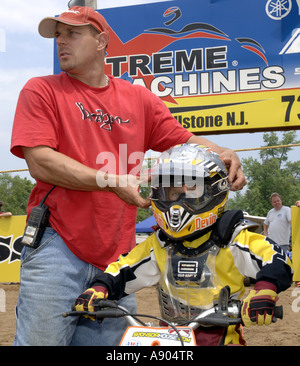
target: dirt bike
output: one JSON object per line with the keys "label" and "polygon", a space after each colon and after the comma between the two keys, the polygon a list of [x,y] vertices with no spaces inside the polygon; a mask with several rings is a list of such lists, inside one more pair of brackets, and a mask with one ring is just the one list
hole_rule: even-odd
{"label": "dirt bike", "polygon": [[[63,317],[72,316],[81,316],[86,315],[94,317],[100,322],[105,318],[115,318],[124,317],[128,323],[129,326],[125,332],[119,346],[126,346],[196,346],[194,330],[201,326],[212,326],[227,327],[230,325],[242,324],[241,311],[241,300],[229,300],[230,292],[229,286],[226,286],[221,289],[218,304],[209,309],[203,311],[199,314],[192,317],[189,321],[176,324],[155,316],[144,314],[130,314],[127,309],[118,305],[116,301],[101,299],[94,300],[93,304],[95,308],[95,312],[81,311],[74,311],[63,313]],[[274,311],[273,322],[283,318],[283,306],[275,306]],[[156,326],[152,323],[145,323],[140,319],[145,317],[157,320],[167,326]]]}

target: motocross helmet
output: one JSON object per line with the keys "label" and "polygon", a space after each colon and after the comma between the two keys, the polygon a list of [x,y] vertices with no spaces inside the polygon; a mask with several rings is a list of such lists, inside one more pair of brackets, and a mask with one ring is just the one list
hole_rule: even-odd
{"label": "motocross helmet", "polygon": [[218,217],[223,213],[228,197],[228,173],[225,165],[217,153],[202,145],[184,143],[186,144],[177,145],[162,153],[152,168],[151,173],[151,195],[150,195],[154,216],[158,225],[165,234],[170,238],[174,240],[180,240],[189,238],[204,231],[215,223]]}

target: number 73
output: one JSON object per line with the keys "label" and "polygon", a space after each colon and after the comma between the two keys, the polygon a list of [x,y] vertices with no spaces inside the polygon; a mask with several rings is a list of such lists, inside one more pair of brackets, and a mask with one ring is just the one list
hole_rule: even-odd
{"label": "number 73", "polygon": [[[282,96],[281,100],[283,101],[281,102],[287,102],[288,104],[286,109],[285,118],[285,122],[289,122],[290,121],[290,117],[291,111],[293,104],[294,103],[296,99],[295,95],[285,95],[287,96]],[[299,120],[300,118],[300,114],[298,112],[297,116]],[[300,96],[298,96],[297,101],[300,102]]]}

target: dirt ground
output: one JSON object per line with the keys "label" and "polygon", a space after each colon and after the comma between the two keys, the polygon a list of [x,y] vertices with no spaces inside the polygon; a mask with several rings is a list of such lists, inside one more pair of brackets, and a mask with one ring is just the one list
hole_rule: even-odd
{"label": "dirt ground", "polygon": [[[263,326],[261,327],[255,326],[248,328],[244,328],[244,334],[248,346],[300,346],[300,289],[293,284],[288,290],[280,294],[279,298],[278,305],[283,305],[284,311],[284,315],[283,320],[279,320],[275,323],[269,326]],[[11,346],[14,338],[15,328],[15,320],[14,309],[16,304],[19,288],[19,284],[0,284],[0,346]],[[156,291],[153,287],[142,290],[137,294],[138,308],[138,312],[149,314],[149,309],[151,309],[151,315],[155,315],[159,316],[159,307],[157,302]],[[252,287],[247,287],[246,294]],[[2,302],[4,298],[5,303]]]}

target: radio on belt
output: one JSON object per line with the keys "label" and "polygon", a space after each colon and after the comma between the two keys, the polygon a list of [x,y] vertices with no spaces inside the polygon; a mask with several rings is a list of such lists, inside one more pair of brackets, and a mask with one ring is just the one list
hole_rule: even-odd
{"label": "radio on belt", "polygon": [[31,212],[27,222],[23,236],[21,242],[22,244],[32,248],[36,248],[40,241],[47,225],[49,218],[50,214],[49,207],[44,204],[45,201],[48,196],[55,187],[54,185],[46,195],[38,206],[34,207]]}

